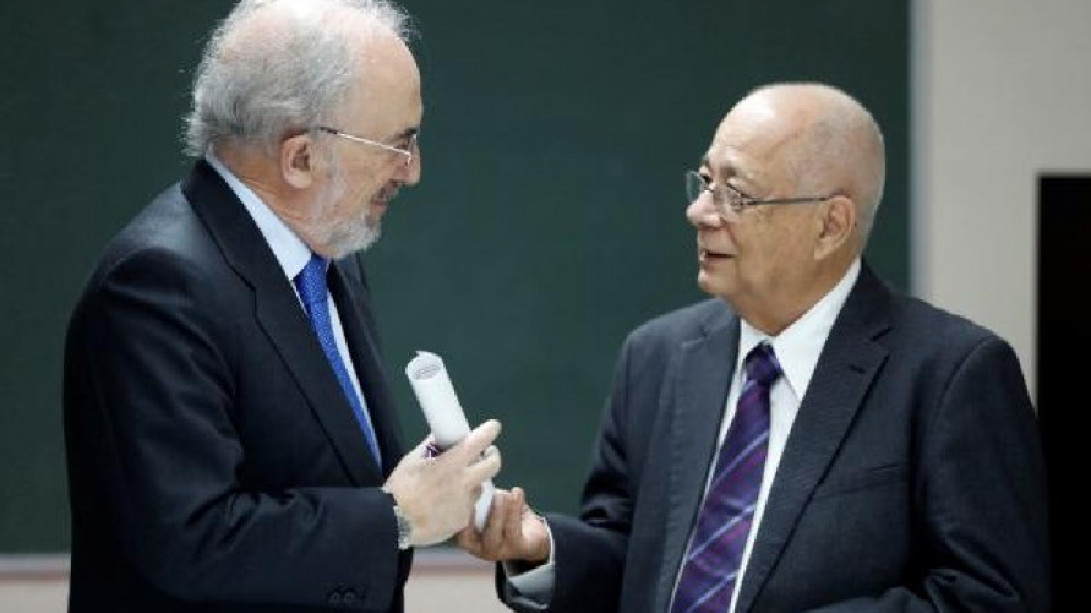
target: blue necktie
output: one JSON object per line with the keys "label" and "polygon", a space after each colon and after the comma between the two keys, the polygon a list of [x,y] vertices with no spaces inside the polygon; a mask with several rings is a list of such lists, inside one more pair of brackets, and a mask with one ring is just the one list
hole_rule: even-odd
{"label": "blue necktie", "polygon": [[726,613],[729,609],[743,553],[751,526],[763,475],[769,432],[769,393],[772,385],[782,372],[771,345],[763,343],[751,350],[744,362],[746,378],[730,427],[718,454],[712,481],[698,514],[697,524],[692,534],[671,608],[671,613]]}
{"label": "blue necktie", "polygon": [[369,448],[377,463],[381,466],[381,458],[374,430],[363,400],[354,388],[348,371],[338,350],[333,330],[328,301],[327,275],[329,260],[313,254],[310,260],[296,278],[295,283],[315,333],[343,391],[351,405]]}

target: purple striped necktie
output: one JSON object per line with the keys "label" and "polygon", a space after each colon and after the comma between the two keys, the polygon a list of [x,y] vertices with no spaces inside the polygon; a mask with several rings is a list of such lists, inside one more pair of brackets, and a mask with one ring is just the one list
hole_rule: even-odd
{"label": "purple striped necktie", "polygon": [[699,512],[672,601],[671,613],[726,613],[729,609],[742,557],[752,522],[764,470],[769,434],[769,391],[782,371],[771,346],[762,342],[751,350],[744,361],[746,376],[734,416],[715,463],[713,477]]}

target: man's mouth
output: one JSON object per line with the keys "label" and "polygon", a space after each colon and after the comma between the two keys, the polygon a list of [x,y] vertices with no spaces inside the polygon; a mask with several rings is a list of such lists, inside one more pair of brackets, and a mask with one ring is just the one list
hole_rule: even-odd
{"label": "man's mouth", "polygon": [[698,253],[699,261],[703,262],[708,261],[713,261],[731,258],[733,255],[725,252],[721,252],[705,248],[700,248],[699,246]]}

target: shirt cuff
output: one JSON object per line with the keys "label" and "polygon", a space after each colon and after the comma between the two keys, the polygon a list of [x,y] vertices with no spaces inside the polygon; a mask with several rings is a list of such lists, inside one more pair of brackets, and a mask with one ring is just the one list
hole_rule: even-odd
{"label": "shirt cuff", "polygon": [[549,557],[545,563],[524,572],[519,572],[517,565],[510,562],[502,562],[502,566],[508,582],[519,594],[543,605],[548,605],[552,597],[555,580],[555,545],[549,525],[544,521],[550,542]]}

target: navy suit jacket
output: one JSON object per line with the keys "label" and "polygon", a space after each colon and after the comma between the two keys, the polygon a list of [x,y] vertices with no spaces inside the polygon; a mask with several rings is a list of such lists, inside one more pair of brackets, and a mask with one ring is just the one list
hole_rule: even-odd
{"label": "navy suit jacket", "polygon": [[412,556],[398,550],[392,498],[378,489],[404,452],[394,408],[382,368],[363,275],[355,258],[334,264],[329,282],[382,451],[383,467],[372,458],[350,406],[286,277],[250,215],[219,175],[201,160],[187,179],[159,195],[109,244],[87,284],[69,323],[65,354],[64,413],[72,527],[70,611],[312,611],[328,609],[401,612],[402,590]]}
{"label": "navy suit jacket", "polygon": [[[783,452],[740,590],[736,613],[1047,612],[1049,592],[1044,469],[1036,421],[1017,359],[1007,342],[971,322],[890,290],[865,265],[826,342]],[[555,588],[548,610],[567,613],[666,613],[713,455],[738,348],[739,318],[722,300],[712,299],[655,319],[634,331],[623,346],[585,489],[580,519],[547,514],[555,543]],[[509,589],[498,569],[499,594],[517,611],[540,610]]]}

